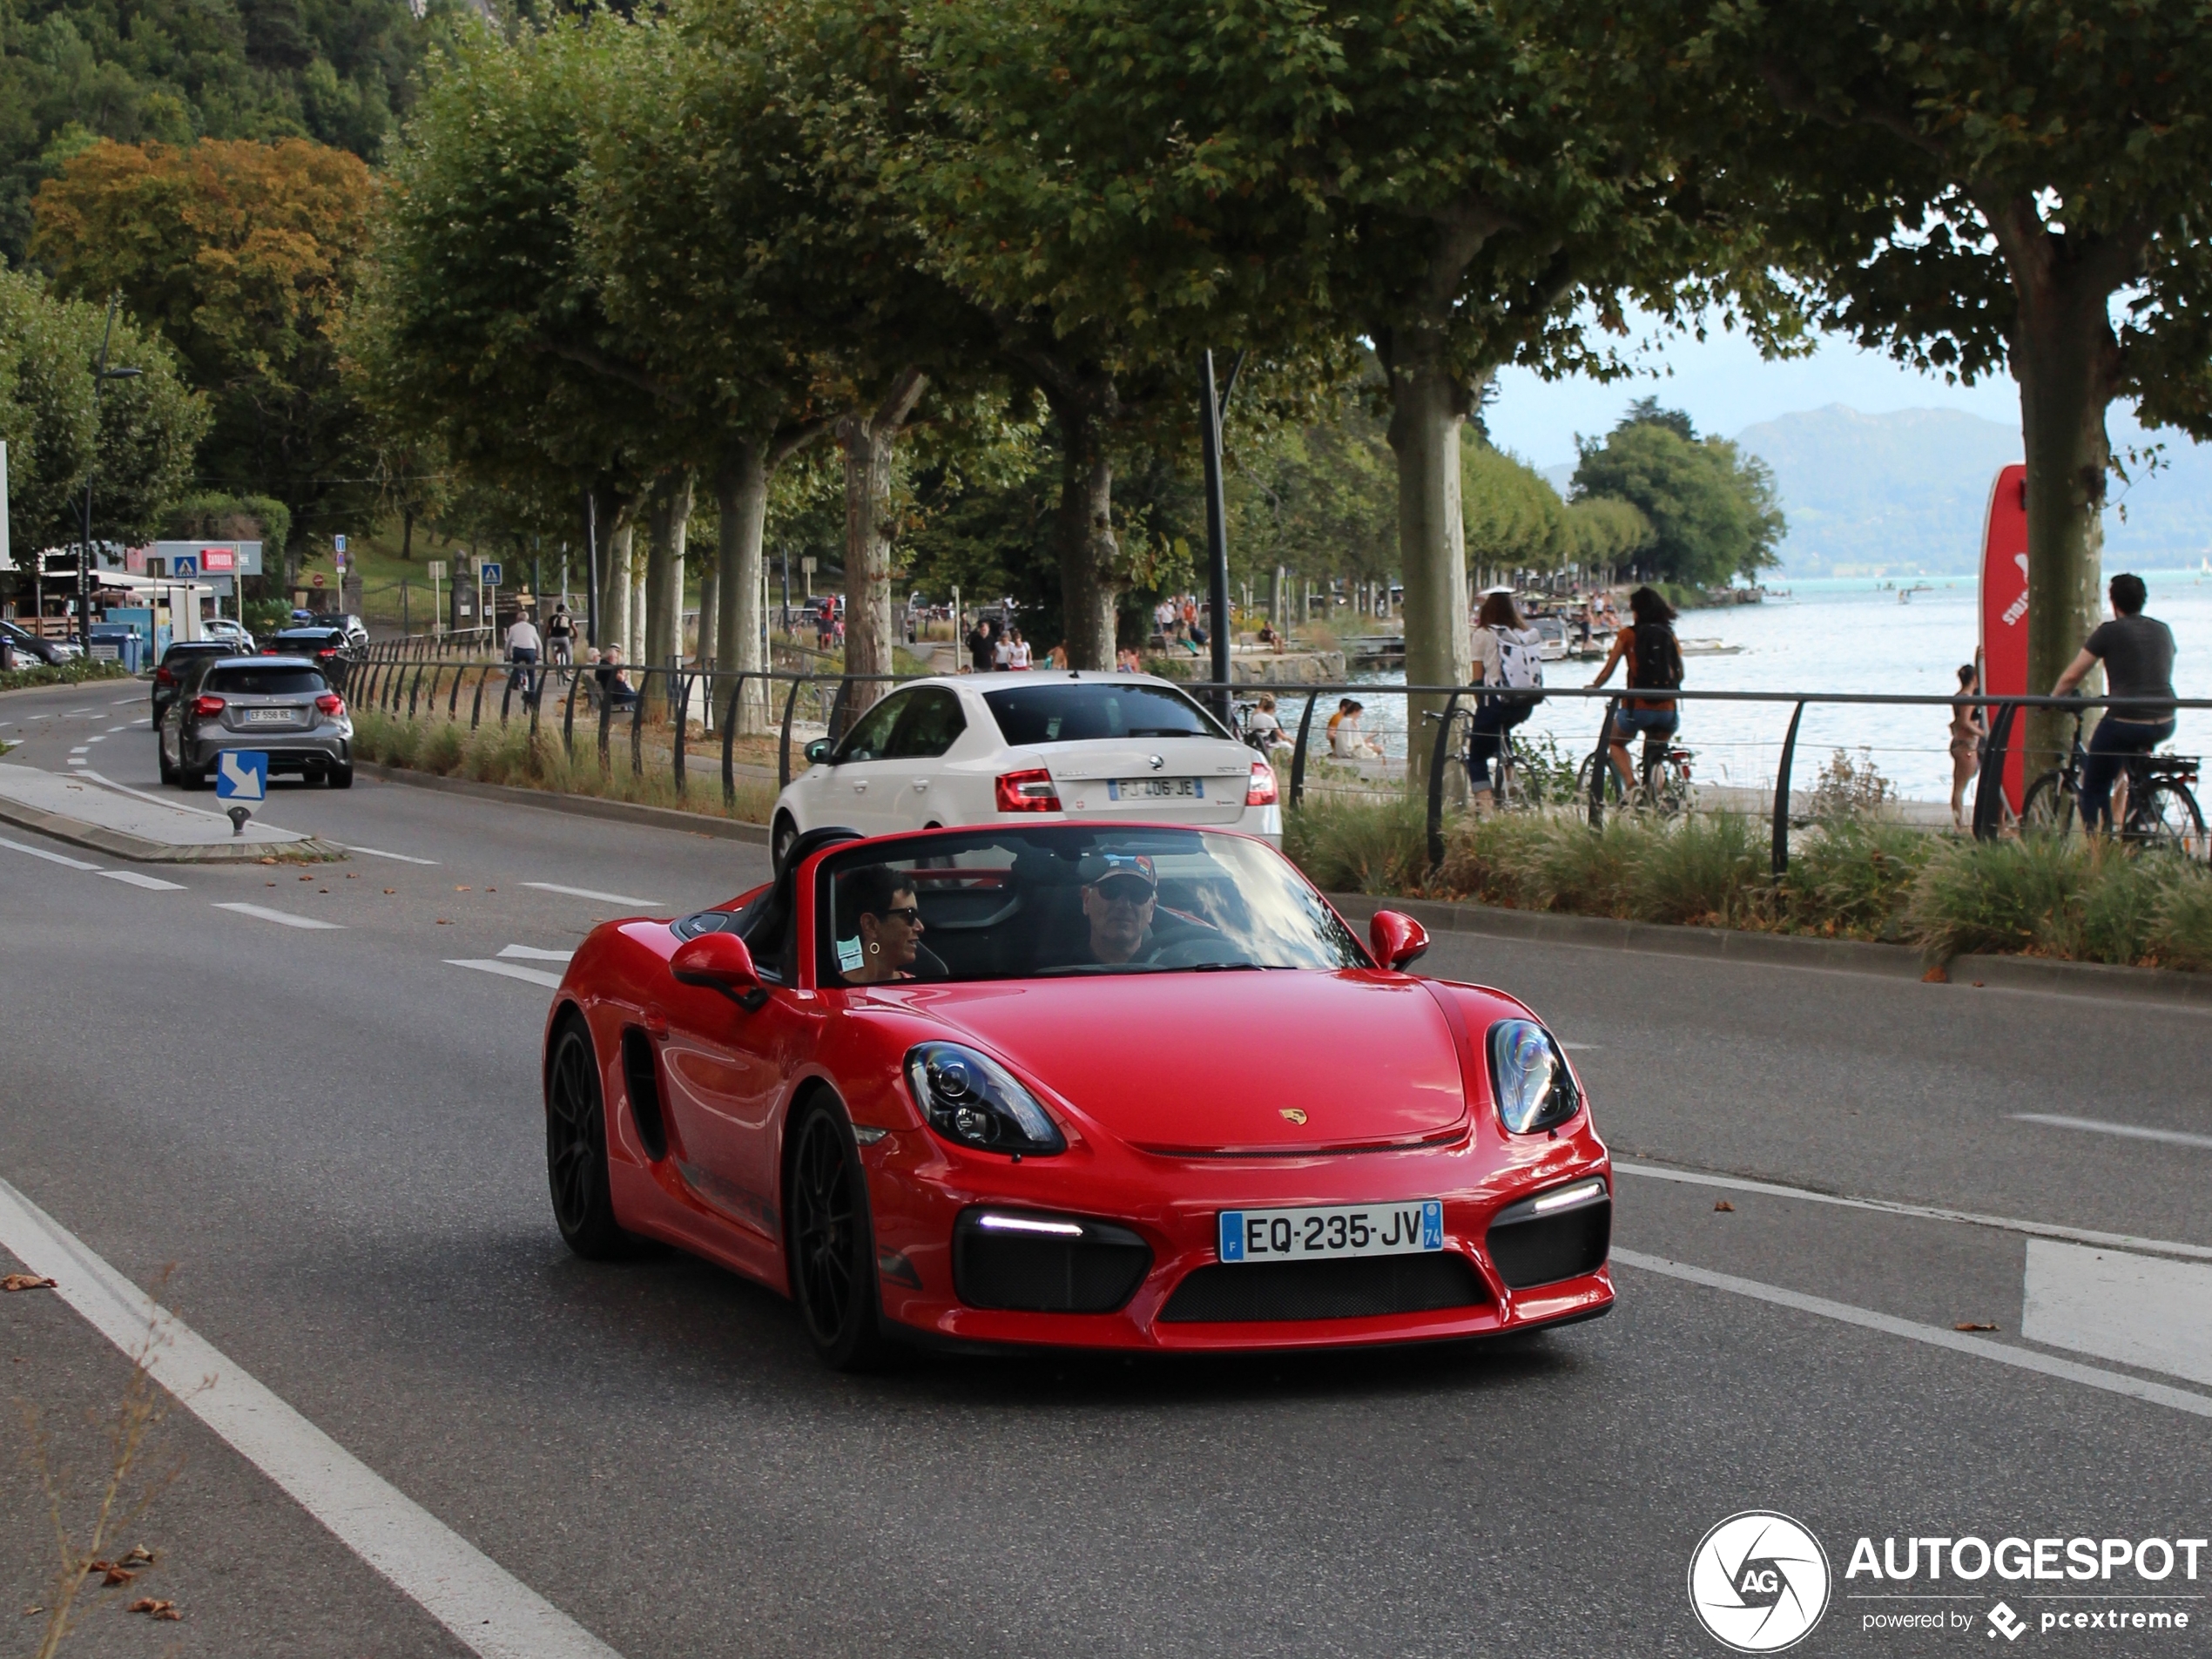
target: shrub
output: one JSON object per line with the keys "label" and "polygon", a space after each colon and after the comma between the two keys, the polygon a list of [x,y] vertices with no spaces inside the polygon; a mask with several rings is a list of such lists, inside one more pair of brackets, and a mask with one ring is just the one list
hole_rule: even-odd
{"label": "shrub", "polygon": [[1869,748],[1860,747],[1856,762],[1846,750],[1837,748],[1817,778],[1812,793],[1812,808],[1816,817],[1825,821],[1843,821],[1877,814],[1885,804],[1898,798],[1895,786],[1882,774],[1873,760]]}
{"label": "shrub", "polygon": [[1898,824],[1847,817],[1824,820],[1817,831],[1795,846],[1778,895],[1782,917],[1790,926],[1821,934],[1882,941],[1901,941],[1906,934],[1905,908],[1920,871],[1940,844],[1936,837]]}
{"label": "shrub", "polygon": [[1426,806],[1421,802],[1406,799],[1350,799],[1316,795],[1285,814],[1284,850],[1324,890],[1381,894],[1422,892],[1427,865]]}
{"label": "shrub", "polygon": [[1766,896],[1765,850],[1750,820],[1735,813],[1695,814],[1672,824],[1659,822],[1640,826],[1630,863],[1629,913],[1638,919],[1663,923],[1730,926],[1750,919]]}
{"label": "shrub", "polygon": [[2080,907],[2090,871],[2088,853],[2080,839],[2036,836],[1991,843],[1956,841],[1930,860],[1917,880],[1907,908],[1908,931],[1931,961],[1939,964],[1971,952],[2030,952],[2061,954],[2075,937]]}
{"label": "shrub", "polygon": [[2177,870],[2160,894],[2151,923],[2150,947],[2157,960],[2166,967],[2201,971],[2212,970],[2212,876],[2201,867],[2191,867],[2185,871]]}

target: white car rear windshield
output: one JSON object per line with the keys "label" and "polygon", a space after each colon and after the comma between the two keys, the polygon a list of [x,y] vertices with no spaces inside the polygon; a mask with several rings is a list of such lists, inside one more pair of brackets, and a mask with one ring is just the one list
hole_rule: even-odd
{"label": "white car rear windshield", "polygon": [[201,689],[207,692],[241,695],[280,696],[321,693],[328,689],[327,680],[314,671],[302,667],[255,668],[219,668],[210,671]]}
{"label": "white car rear windshield", "polygon": [[1105,681],[1040,683],[987,691],[983,696],[1008,746],[1100,739],[1178,738],[1227,738],[1227,733],[1208,713],[1187,696],[1170,686],[1143,683],[1119,684]]}

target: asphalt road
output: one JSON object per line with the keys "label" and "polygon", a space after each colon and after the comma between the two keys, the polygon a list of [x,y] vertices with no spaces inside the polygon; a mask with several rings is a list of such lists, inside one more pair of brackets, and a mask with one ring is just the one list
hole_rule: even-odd
{"label": "asphalt road", "polygon": [[[597,917],[715,902],[765,873],[765,853],[741,844],[489,804],[363,779],[349,794],[280,786],[261,816],[362,849],[316,869],[135,867],[178,886],[152,891],[105,873],[131,867],[0,825],[0,1176],[355,1460],[626,1659],[698,1655],[1690,1655],[1723,1652],[1693,1617],[1684,1578],[1702,1535],[1736,1511],[1773,1508],[1803,1521],[1825,1547],[1835,1601],[1798,1652],[2212,1652],[2212,1550],[2188,1578],[1889,1582],[1845,1570],[1859,1537],[2204,1537],[2212,1528],[2212,1372],[2194,1374],[2212,1277],[2212,1116],[2205,1082],[2212,1015],[2175,1008],[1475,939],[1440,941],[1423,969],[1514,989],[1572,1045],[1617,1158],[1723,1183],[1623,1175],[1615,1226],[1621,1305],[1608,1319],[1513,1345],[1200,1363],[918,1359],[862,1379],[824,1373],[780,1299],[696,1261],[581,1264],[560,1245],[546,1202],[536,1055],[547,991],[456,960],[551,970]],[[178,1472],[115,1547],[146,1544],[155,1563],[88,1618],[66,1653],[250,1656],[463,1655],[468,1645],[187,1412],[172,1411],[142,1468]],[[84,1500],[103,1452],[85,1414],[112,1408],[130,1371],[118,1351],[50,1292],[0,1295],[0,1369]],[[82,686],[0,699],[9,760],[63,771],[74,747],[118,783],[156,788],[143,691]],[[2131,1349],[2127,1295],[2089,1298],[2091,1335],[2021,1336],[2029,1255],[2075,1250],[2179,1273],[2183,1301]],[[0,1487],[0,1583],[22,1608],[45,1603],[53,1546],[44,1501],[27,1472]],[[2151,1608],[2191,1615],[2185,1631],[2045,1631],[2045,1614]],[[1959,1618],[1946,1633],[1866,1629],[1898,1608]],[[2023,1112],[2164,1132],[2165,1140],[2023,1121]],[[1984,1622],[2000,1595],[2029,1624],[2016,1643]],[[140,1595],[175,1602],[176,1622],[125,1610]],[[2069,1246],[2066,1230],[2141,1242]],[[334,925],[301,928],[228,904]]]}

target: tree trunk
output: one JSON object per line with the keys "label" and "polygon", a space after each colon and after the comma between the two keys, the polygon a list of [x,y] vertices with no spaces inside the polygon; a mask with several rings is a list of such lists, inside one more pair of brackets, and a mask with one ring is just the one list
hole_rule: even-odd
{"label": "tree trunk", "polygon": [[[2105,418],[2116,376],[2117,346],[2107,317],[2107,293],[2101,282],[2067,280],[2074,273],[2061,271],[2016,289],[2022,295],[2012,357],[2020,394],[2026,462],[2028,542],[2028,693],[2047,693],[2099,621],[2103,507],[2110,453]],[[2029,711],[2025,738],[2027,779],[2061,764],[2072,726],[2062,711]],[[2102,685],[2100,669],[2082,688],[2094,696]]]}
{"label": "tree trunk", "polygon": [[[1462,685],[1473,671],[1461,496],[1461,429],[1473,402],[1471,388],[1446,372],[1437,348],[1395,354],[1389,370],[1393,410],[1386,436],[1396,457],[1399,538],[1405,590],[1404,624],[1407,684]],[[1435,732],[1426,713],[1442,711],[1446,698],[1433,696],[1408,698],[1408,787],[1425,789]]]}
{"label": "tree trunk", "polygon": [[[769,666],[763,659],[760,604],[761,565],[769,482],[765,442],[743,438],[732,442],[716,479],[718,509],[719,613],[716,639],[722,669],[753,674]],[[768,688],[748,682],[739,706],[739,732],[763,730]]]}
{"label": "tree trunk", "polygon": [[720,566],[718,550],[718,557],[707,562],[702,577],[694,654],[695,664],[703,670],[713,670],[718,660],[718,650]]}
{"label": "tree trunk", "polygon": [[1063,475],[1059,530],[1059,566],[1065,644],[1070,668],[1109,671],[1115,666],[1120,568],[1118,544],[1111,525],[1113,470],[1106,448],[1102,395],[1090,392],[1077,396],[1055,396],[1049,399],[1062,442]]}
{"label": "tree trunk", "polygon": [[[687,470],[665,475],[653,488],[649,509],[651,536],[645,576],[646,617],[643,661],[648,668],[662,669],[680,654],[686,531],[693,499],[692,475]],[[665,694],[673,690],[662,681],[655,689]]]}
{"label": "tree trunk", "polygon": [[[897,437],[926,388],[927,376],[909,368],[898,375],[883,400],[871,410],[851,412],[838,421],[835,433],[845,456],[846,519],[845,570],[846,621],[845,668],[848,675],[887,676],[892,671],[891,552],[895,531],[890,511],[891,469]],[[862,711],[891,688],[886,678],[854,682],[847,717]]]}
{"label": "tree trunk", "polygon": [[405,509],[402,513],[403,531],[401,554],[402,560],[411,562],[412,533],[415,516],[412,509]]}
{"label": "tree trunk", "polygon": [[602,647],[619,649],[626,660],[635,661],[632,616],[635,585],[633,577],[635,532],[634,512],[626,505],[617,515],[605,548],[602,602]]}

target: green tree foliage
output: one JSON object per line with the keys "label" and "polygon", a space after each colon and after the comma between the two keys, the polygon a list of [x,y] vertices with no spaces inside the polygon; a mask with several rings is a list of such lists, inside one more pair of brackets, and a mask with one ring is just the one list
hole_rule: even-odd
{"label": "green tree foliage", "polygon": [[1266,440],[1236,444],[1227,480],[1232,561],[1238,572],[1264,582],[1278,565],[1302,577],[1318,579],[1338,576],[1376,580],[1398,569],[1394,467],[1381,421],[1364,406],[1354,405],[1333,420],[1287,428]]}
{"label": "green tree foliage", "polygon": [[[2100,605],[2101,519],[2111,459],[2104,413],[2114,398],[2135,397],[2145,421],[2212,437],[2212,244],[2206,239],[2205,180],[2212,175],[2212,10],[2196,0],[2071,0],[2070,3],[1986,5],[1978,0],[1793,0],[1792,4],[1669,0],[1628,8],[1581,0],[1574,7],[1593,36],[1625,40],[1650,73],[1649,93],[1678,132],[1725,163],[1731,186],[1765,223],[1757,257],[1794,272],[1817,320],[1906,361],[1970,379],[2009,368],[2020,384],[2028,482],[2030,689],[2047,689],[2075,650]],[[2056,715],[2030,741],[2054,745]]]}
{"label": "green tree foliage", "polygon": [[35,250],[64,292],[95,300],[114,293],[169,341],[212,406],[213,422],[197,462],[202,485],[279,498],[294,527],[314,534],[340,529],[370,500],[361,408],[343,374],[339,334],[361,277],[376,187],[367,165],[355,155],[300,138],[272,144],[206,140],[184,148],[99,143],[80,152],[37,195]]}
{"label": "green tree foliage", "polygon": [[428,41],[453,8],[434,0],[429,20],[419,20],[404,0],[8,0],[0,5],[0,257],[19,263],[30,242],[32,196],[76,152],[98,138],[184,145],[199,138],[271,139],[305,137],[374,160],[411,100]]}
{"label": "green tree foliage", "polygon": [[1686,415],[1661,410],[1649,398],[1635,405],[1605,440],[1582,440],[1574,482],[1579,505],[1608,498],[1635,509],[1649,524],[1649,538],[1625,558],[1643,574],[1689,585],[1716,587],[1772,564],[1785,527],[1769,470],[1757,458],[1743,455],[1733,442],[1714,437],[1697,439]]}
{"label": "green tree foliage", "polygon": [[126,316],[118,317],[109,347],[111,365],[141,369],[138,377],[111,381],[96,403],[91,374],[107,321],[105,308],[57,298],[35,275],[0,271],[0,438],[10,445],[10,542],[20,554],[76,541],[80,534],[78,516],[88,475],[93,484],[93,534],[100,539],[146,539],[188,484],[193,450],[209,424],[206,401],[183,384],[173,354]]}

